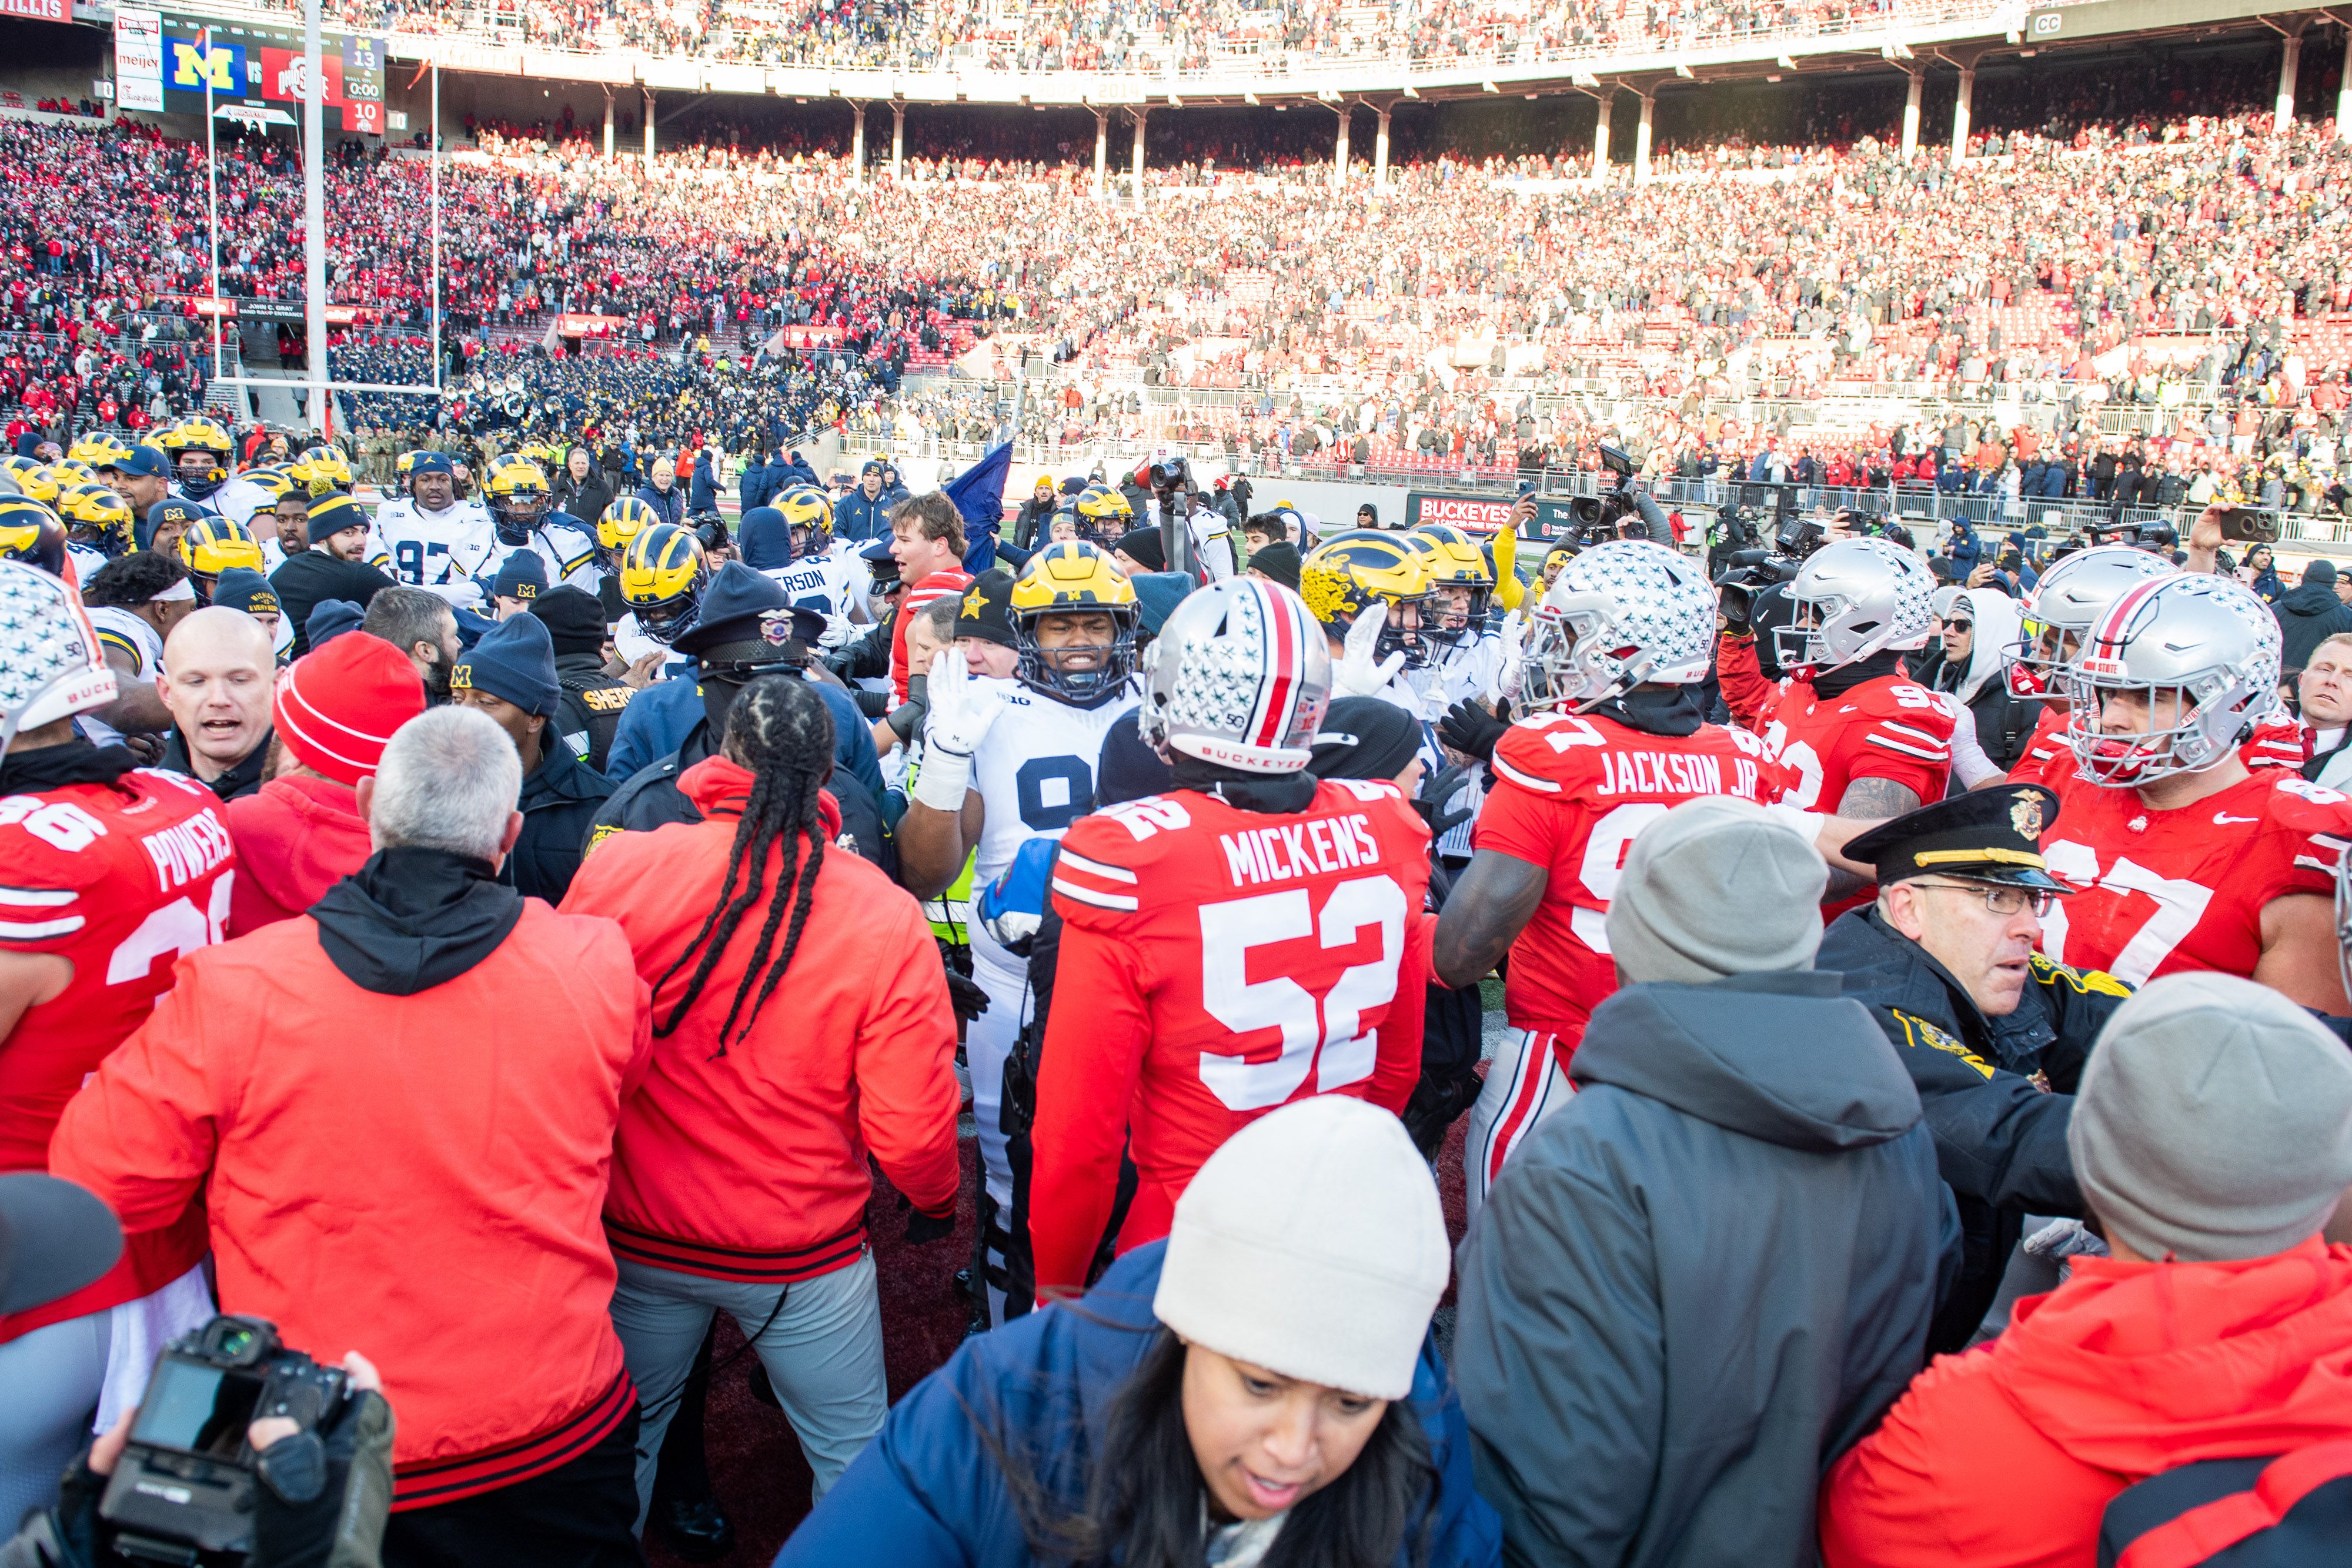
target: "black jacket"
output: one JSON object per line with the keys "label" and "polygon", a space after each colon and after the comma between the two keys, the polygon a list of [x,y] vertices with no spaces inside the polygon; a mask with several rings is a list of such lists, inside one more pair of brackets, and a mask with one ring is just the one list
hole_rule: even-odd
{"label": "black jacket", "polygon": [[1938,1282],[1958,1230],[1916,1090],[1864,1007],[1841,997],[1836,975],[1795,972],[1737,977],[1706,986],[1630,985],[1596,1009],[1570,1069],[1580,1091],[1534,1132],[1503,1174],[1456,1260],[1462,1296],[1453,1367],[1471,1429],[1479,1491],[1502,1515],[1510,1563],[1638,1568],[1726,1564],[1807,1568],[1817,1562],[1814,1492],[1830,1461],[1872,1427],[1921,1367]]}
{"label": "black jacket", "polygon": [[184,736],[175,725],[169,732],[163,753],[157,765],[163,770],[178,773],[202,782],[223,802],[258,792],[275,730],[266,731],[252,750],[232,768],[210,781],[199,779],[190,759]]}
{"label": "black jacket", "polygon": [[500,872],[500,882],[552,904],[560,904],[579,864],[593,821],[615,787],[611,779],[580,761],[560,738],[543,731],[541,764],[523,779],[518,806],[525,820],[521,833]]}
{"label": "black jacket", "polygon": [[604,659],[594,653],[558,654],[555,665],[562,694],[551,731],[564,741],[572,753],[596,772],[603,772],[620,718],[637,689],[606,674]]}
{"label": "black jacket", "polygon": [[365,562],[345,560],[314,549],[288,557],[268,579],[295,634],[289,656],[299,658],[308,653],[307,621],[318,603],[337,598],[359,603],[363,611],[378,591],[395,585],[394,580]]}
{"label": "black jacket", "polygon": [[[614,831],[651,830],[669,823],[702,821],[702,815],[678,787],[677,780],[681,772],[711,754],[708,721],[697,722],[679,749],[642,768],[621,784],[595,810],[586,841],[587,848]],[[879,803],[869,786],[837,768],[827,786],[841,811],[843,831],[861,856],[895,875],[895,853],[886,836]]]}
{"label": "black jacket", "polygon": [[1989,1019],[1943,966],[1867,908],[1849,912],[1830,925],[1815,959],[1819,968],[1843,973],[1846,995],[1864,1003],[1896,1048],[1920,1094],[1943,1177],[1957,1197],[1965,1240],[1960,1275],[1938,1316],[1930,1350],[1938,1353],[1963,1349],[1991,1304],[2026,1214],[2079,1217],[2084,1209],[2065,1143],[2073,1092],[2096,1034],[2130,989],[2109,974],[2076,971],[2035,955],[2021,1006],[2005,1019]]}
{"label": "black jacket", "polygon": [[2313,652],[2327,636],[2352,631],[2352,607],[2339,601],[2331,585],[2307,584],[2294,589],[2271,607],[2282,629],[2282,669],[2294,673],[2305,667]]}

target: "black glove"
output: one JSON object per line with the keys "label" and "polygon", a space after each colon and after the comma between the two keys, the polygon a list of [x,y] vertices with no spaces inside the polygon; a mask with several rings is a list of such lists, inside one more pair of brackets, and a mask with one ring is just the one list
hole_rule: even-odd
{"label": "black glove", "polygon": [[331,1561],[377,1561],[394,1486],[390,1461],[394,1427],[391,1406],[379,1394],[362,1390],[337,1403],[319,1427],[274,1442],[257,1457],[257,1470],[260,1481],[248,1568],[322,1568]]}
{"label": "black glove", "polygon": [[1751,589],[1737,584],[1727,584],[1718,591],[1718,609],[1724,622],[1723,631],[1737,637],[1748,635],[1750,632],[1749,619],[1752,613],[1753,594]]}
{"label": "black glove", "polygon": [[893,710],[887,716],[886,721],[903,744],[920,731],[928,712],[928,704],[910,700]]}
{"label": "black glove", "polygon": [[1471,819],[1475,811],[1466,807],[1448,810],[1445,805],[1461,789],[1466,771],[1459,766],[1449,766],[1433,774],[1425,774],[1412,803],[1429,828],[1433,841],[1438,839],[1453,828]]}
{"label": "black glove", "polygon": [[985,989],[973,980],[950,969],[945,972],[951,1005],[960,1024],[967,1025],[987,1011],[990,1005],[990,998]]}
{"label": "black glove", "polygon": [[958,1221],[952,1205],[945,1214],[937,1216],[929,1215],[918,1209],[910,1212],[904,1239],[908,1244],[920,1246],[949,1239],[953,1235]]}
{"label": "black glove", "polygon": [[1510,727],[1507,721],[1490,713],[1473,699],[1465,699],[1454,705],[1438,723],[1439,738],[1450,748],[1485,762],[1491,762],[1496,745]]}

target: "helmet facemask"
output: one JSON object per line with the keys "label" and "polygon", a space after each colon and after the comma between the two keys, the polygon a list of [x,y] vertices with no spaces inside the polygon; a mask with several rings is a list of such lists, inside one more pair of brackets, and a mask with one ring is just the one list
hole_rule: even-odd
{"label": "helmet facemask", "polygon": [[[1132,604],[1074,607],[1022,612],[1013,614],[1015,645],[1020,658],[1019,677],[1026,684],[1075,703],[1088,703],[1122,685],[1133,673],[1139,615]],[[1074,617],[1104,615],[1113,622],[1112,641],[1078,643],[1046,648],[1038,636],[1042,622],[1051,617]],[[1094,659],[1090,667],[1070,667],[1071,656]]]}
{"label": "helmet facemask", "polygon": [[[2203,771],[2227,758],[2251,729],[2251,705],[2261,695],[2245,677],[2222,670],[2203,672],[2177,685],[2132,681],[2118,661],[2091,661],[2065,671],[2065,685],[2071,706],[2065,735],[2083,779],[2105,787],[2137,787],[2180,774]],[[2136,698],[2148,717],[2146,728],[2115,734],[2105,727],[2108,707],[2118,697]]]}

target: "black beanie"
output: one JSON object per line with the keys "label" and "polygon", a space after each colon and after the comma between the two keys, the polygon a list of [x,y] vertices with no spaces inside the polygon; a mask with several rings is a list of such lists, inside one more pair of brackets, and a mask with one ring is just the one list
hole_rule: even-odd
{"label": "black beanie", "polygon": [[1166,570],[1164,541],[1158,527],[1147,525],[1132,529],[1116,541],[1115,549],[1143,564],[1148,570],[1155,572]]}
{"label": "black beanie", "polygon": [[1097,762],[1094,804],[1097,810],[1164,792],[1172,787],[1171,765],[1141,736],[1138,720],[1139,710],[1115,722],[1107,733]]}
{"label": "black beanie", "polygon": [[992,642],[1009,647],[1017,646],[1009,604],[1013,580],[1011,572],[999,569],[981,574],[963,593],[954,628],[954,636]]}
{"label": "black beanie", "polygon": [[1341,697],[1329,703],[1315,737],[1308,771],[1325,779],[1392,779],[1410,763],[1423,743],[1421,724],[1399,706],[1379,696]]}
{"label": "black beanie", "polygon": [[560,585],[530,602],[528,612],[545,623],[557,656],[581,653],[600,653],[608,636],[602,605],[596,597],[571,585]]}
{"label": "black beanie", "polygon": [[1295,591],[1300,591],[1302,559],[1297,547],[1286,540],[1275,540],[1249,553],[1245,570],[1257,572]]}

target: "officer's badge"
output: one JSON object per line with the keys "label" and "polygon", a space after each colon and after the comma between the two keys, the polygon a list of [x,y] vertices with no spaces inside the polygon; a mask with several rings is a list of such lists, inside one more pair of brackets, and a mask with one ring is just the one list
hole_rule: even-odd
{"label": "officer's badge", "polygon": [[761,634],[763,640],[771,645],[780,647],[789,641],[793,633],[793,614],[789,609],[762,612],[760,618]]}
{"label": "officer's badge", "polygon": [[987,601],[984,589],[976,584],[965,595],[962,603],[961,613],[964,617],[977,619],[982,615]]}
{"label": "officer's badge", "polygon": [[2012,804],[2010,812],[2011,825],[2021,837],[2030,841],[2038,841],[2043,830],[2043,803],[2040,793],[2032,791],[2021,791]]}

